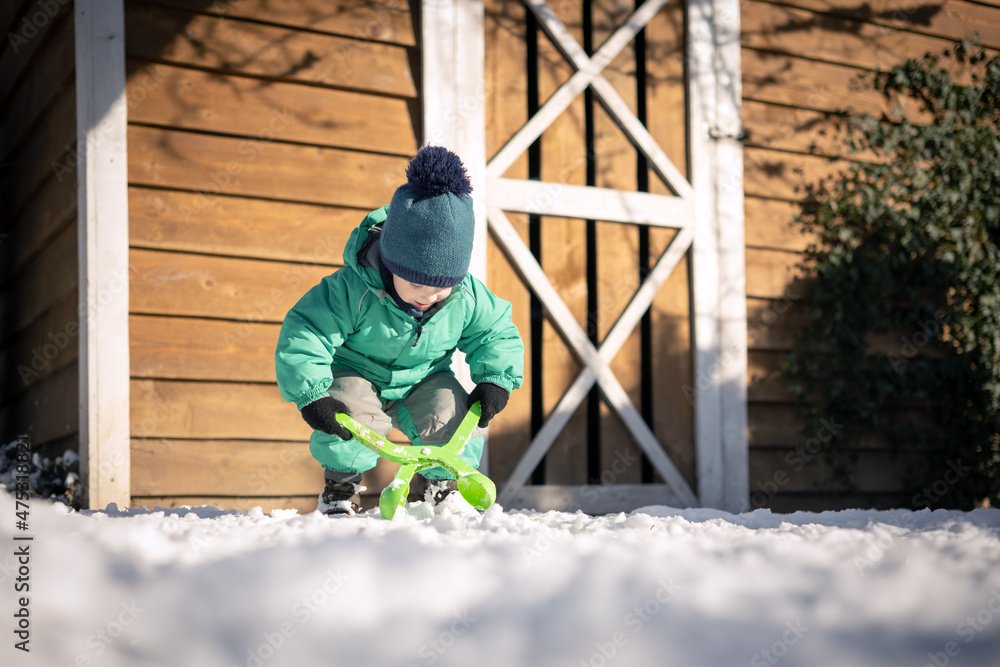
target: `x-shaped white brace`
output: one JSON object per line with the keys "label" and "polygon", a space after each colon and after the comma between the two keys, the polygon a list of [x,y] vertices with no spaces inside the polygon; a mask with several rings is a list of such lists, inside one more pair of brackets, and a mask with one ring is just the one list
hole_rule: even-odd
{"label": "x-shaped white brace", "polygon": [[658,290],[690,247],[693,236],[691,225],[682,227],[639,288],[598,349],[592,344],[504,213],[499,209],[491,207],[488,212],[490,225],[496,238],[549,313],[553,323],[585,366],[556,406],[507,480],[500,494],[501,500],[525,483],[596,381],[654,467],[683,504],[696,507],[698,499],[665,452],[609,367],[611,362],[650,305]]}
{"label": "x-shaped white brace", "polygon": [[[596,381],[658,473],[685,506],[697,506],[697,497],[665,453],[611,370],[609,365],[652,302],[656,293],[688,250],[693,240],[693,226],[690,217],[678,226],[678,232],[597,350],[592,344],[502,210],[492,204],[488,210],[489,223],[498,241],[549,313],[553,323],[585,366],[563,396],[509,477],[500,493],[501,502],[524,484]],[[617,123],[649,160],[660,177],[686,202],[694,202],[693,189],[601,72],[669,0],[648,0],[589,58],[543,0],[525,0],[548,35],[577,70],[487,164],[487,175],[495,182],[585,88],[590,86]]]}
{"label": "x-shaped white brace", "polygon": [[491,179],[500,178],[542,133],[588,86],[592,88],[609,113],[639,150],[647,157],[656,172],[677,195],[686,200],[693,200],[694,194],[691,186],[611,84],[603,77],[602,72],[669,0],[648,0],[633,13],[626,22],[615,31],[592,57],[588,57],[563,24],[543,0],[524,0],[553,42],[577,70],[511,138],[487,164],[487,176]]}

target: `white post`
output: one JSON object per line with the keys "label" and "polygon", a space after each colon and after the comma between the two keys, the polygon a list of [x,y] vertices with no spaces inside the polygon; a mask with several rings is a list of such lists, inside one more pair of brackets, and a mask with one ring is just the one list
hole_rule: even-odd
{"label": "white post", "polygon": [[693,248],[694,332],[694,384],[687,393],[694,403],[699,497],[703,505],[734,511],[743,510],[749,489],[746,425],[746,377],[747,369],[743,197],[740,101],[739,0],[690,0],[688,7],[689,120],[691,155],[691,178],[695,193],[696,234]]}
{"label": "white post", "polygon": [[741,100],[740,0],[715,0],[715,65],[717,90],[715,146],[716,154],[716,212],[719,231],[720,277],[721,346],[723,361],[720,374],[724,471],[722,508],[732,512],[745,511],[749,501],[749,475],[747,417],[747,327],[745,261],[745,235]]}
{"label": "white post", "polygon": [[[468,172],[473,188],[472,195],[476,225],[470,272],[485,283],[487,248],[485,111],[485,57],[484,6],[482,0],[422,0],[421,11],[423,69],[422,73],[423,125],[424,144],[445,146],[460,156]],[[458,379],[469,389],[474,387],[463,355],[457,353],[453,369]],[[488,475],[488,440],[479,469]]]}
{"label": "white post", "polygon": [[475,243],[469,272],[485,281],[487,227],[486,220],[485,64],[484,8],[481,0],[424,0],[422,4],[423,106],[423,125],[424,143],[445,146],[459,155],[466,167],[474,189],[472,194],[476,220]]}
{"label": "white post", "polygon": [[81,469],[91,508],[103,508],[112,501],[126,508],[130,503],[129,339],[128,328],[129,293],[125,66],[123,0],[76,0],[74,8],[75,32],[78,164],[78,213],[79,309],[80,445]]}

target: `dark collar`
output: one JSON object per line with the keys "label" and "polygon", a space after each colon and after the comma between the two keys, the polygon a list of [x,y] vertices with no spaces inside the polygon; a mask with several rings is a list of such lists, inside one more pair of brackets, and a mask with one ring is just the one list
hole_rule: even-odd
{"label": "dark collar", "polygon": [[438,311],[443,306],[443,301],[437,302],[425,311],[418,310],[400,298],[394,286],[393,274],[381,263],[379,243],[382,230],[381,226],[370,228],[368,237],[357,254],[359,266],[375,268],[379,270],[385,291],[391,296],[398,307],[406,313],[417,319],[428,317]]}

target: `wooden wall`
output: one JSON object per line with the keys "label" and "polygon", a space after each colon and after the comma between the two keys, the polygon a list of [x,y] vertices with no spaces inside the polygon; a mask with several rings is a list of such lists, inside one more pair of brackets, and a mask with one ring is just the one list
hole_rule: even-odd
{"label": "wooden wall", "polygon": [[[745,143],[746,255],[749,365],[749,429],[751,492],[747,508],[770,507],[778,510],[905,506],[904,470],[921,457],[920,451],[894,456],[885,444],[872,439],[860,449],[857,493],[838,495],[829,472],[817,458],[804,467],[810,436],[826,437],[825,425],[799,423],[778,368],[803,317],[798,301],[805,286],[796,266],[809,239],[790,226],[804,183],[837,170],[827,159],[842,152],[833,139],[829,112],[846,107],[876,113],[884,109],[880,97],[853,89],[856,75],[946,48],[955,40],[979,32],[985,46],[1000,46],[1000,3],[941,0],[918,4],[903,0],[859,4],[840,0],[792,0],[780,3],[752,0],[742,3],[743,121],[749,137]],[[638,263],[646,252],[655,259],[670,232],[656,231],[641,251],[637,229],[597,222],[588,233],[588,222],[510,215],[581,325],[597,324],[593,333],[599,341],[638,283]],[[658,296],[645,330],[634,334],[612,366],[636,404],[646,408],[657,435],[693,486],[692,415],[682,388],[691,378],[686,266],[681,266]],[[541,102],[569,77],[571,69],[541,33],[534,37],[532,23],[518,1],[487,2],[487,155],[493,155]],[[490,284],[504,285],[529,346],[529,380],[494,427],[493,477],[502,480],[526,448],[531,437],[580,368],[500,252],[494,246],[489,259]],[[683,172],[685,165],[683,74],[683,14],[680,5],[670,4],[644,32],[645,45],[629,47],[605,74],[635,110],[645,85],[645,123]],[[533,155],[523,157],[507,172],[511,177],[639,189],[634,151],[596,105],[593,115],[591,174],[587,175],[587,100],[581,97],[544,133]],[[535,483],[635,482],[649,479],[637,466],[618,476],[610,469],[615,451],[631,454],[636,450],[613,414],[602,404],[596,419],[585,401],[534,476]],[[593,1],[591,38],[595,47],[624,19],[633,2]],[[584,39],[584,3],[549,3],[581,43]],[[664,192],[656,177],[647,178],[650,190]],[[636,47],[647,54],[644,64],[636,60]],[[836,414],[826,422],[835,428]]]}
{"label": "wooden wall", "polygon": [[0,4],[0,33],[5,36],[0,52],[0,214],[0,439],[5,443],[17,434],[28,433],[37,452],[50,457],[78,447],[78,409],[77,202],[74,37],[72,2],[53,2],[10,0]]}
{"label": "wooden wall", "polygon": [[281,318],[307,289],[341,265],[344,241],[366,212],[388,202],[418,144],[417,52],[410,6],[402,0],[364,2],[357,0],[159,0],[155,3],[125,0],[128,79],[130,252],[131,265],[132,491],[135,505],[215,504],[219,506],[314,509],[323,473],[308,451],[309,429],[293,405],[281,400],[274,378],[273,353]]}
{"label": "wooden wall", "polygon": [[[322,474],[307,452],[308,427],[277,394],[271,355],[284,313],[310,285],[340,266],[344,239],[365,212],[388,201],[420,139],[419,51],[409,2],[350,0],[126,0],[129,124],[133,498],[136,505],[216,504],[220,506],[313,509]],[[806,440],[777,369],[802,316],[796,302],[803,285],[794,268],[807,241],[789,227],[803,181],[831,171],[826,157],[839,151],[829,138],[827,112],[849,105],[860,110],[881,110],[877,97],[850,89],[856,73],[942,48],[978,29],[989,47],[1000,45],[1000,4],[989,1],[935,0],[919,5],[900,0],[860,4],[837,0],[749,1],[742,3],[745,148],[747,306],[750,318],[749,423],[752,505],[782,510],[901,505],[901,460],[874,442],[861,453],[861,489],[854,497],[834,497],[822,466],[796,470],[786,457]],[[672,233],[609,223],[510,215],[580,324],[599,342],[633,293],[645,263],[655,261]],[[684,386],[692,384],[687,267],[683,262],[658,295],[650,315],[615,358],[612,368],[690,483],[694,484],[693,426]],[[527,380],[491,428],[490,477],[501,484],[580,367],[495,244],[490,241],[488,283],[514,306],[514,318],[527,344]],[[572,71],[515,0],[486,0],[486,54],[487,155],[494,153]],[[667,192],[598,104],[580,97],[507,174],[512,177]],[[682,5],[671,3],[605,73],[683,172],[686,160]],[[612,468],[618,456],[630,461],[637,451],[622,425],[595,394],[582,407],[535,475],[535,482],[564,483],[654,481],[647,465]],[[551,3],[578,40],[598,45],[635,5],[629,0],[594,2],[586,21],[582,2]],[[367,481],[376,492],[388,471],[383,469]]]}
{"label": "wooden wall", "polygon": [[[749,325],[749,402],[751,501],[753,507],[767,506],[779,510],[909,506],[903,485],[905,467],[921,459],[919,451],[893,456],[886,444],[873,440],[858,449],[858,492],[848,496],[832,494],[829,472],[822,464],[803,467],[794,450],[805,447],[809,437],[825,437],[824,424],[799,424],[778,369],[802,316],[796,301],[804,288],[795,266],[809,239],[788,226],[803,193],[796,188],[806,181],[837,170],[826,158],[844,153],[833,139],[828,112],[849,107],[858,112],[878,113],[884,109],[880,96],[852,89],[852,80],[861,72],[890,67],[908,58],[948,48],[955,40],[979,32],[984,46],[1000,48],[1000,3],[994,1],[934,0],[918,3],[907,0],[882,0],[860,3],[844,0],[790,0],[777,3],[749,0],[742,5],[743,122],[750,135],[745,144],[746,256]],[[836,415],[828,416],[831,424],[838,424]]]}

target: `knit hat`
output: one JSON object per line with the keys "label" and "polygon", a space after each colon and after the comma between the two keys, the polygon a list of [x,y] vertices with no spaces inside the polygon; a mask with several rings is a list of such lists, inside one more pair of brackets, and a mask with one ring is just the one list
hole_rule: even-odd
{"label": "knit hat", "polygon": [[457,286],[467,274],[472,252],[475,223],[471,195],[472,188],[466,170],[459,157],[444,147],[428,146],[419,150],[406,169],[407,183],[397,189],[391,201],[380,239],[381,262],[394,274],[412,283],[444,288]]}

